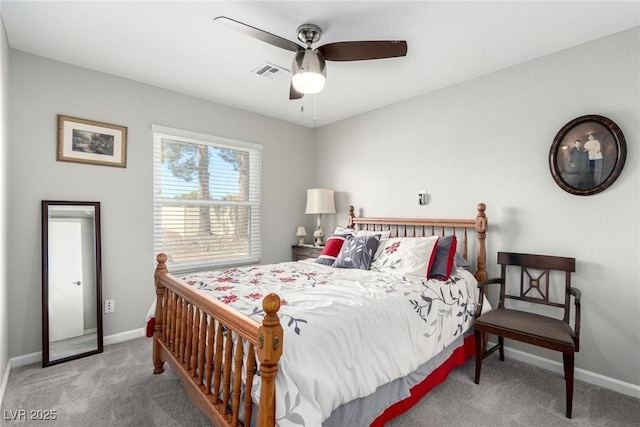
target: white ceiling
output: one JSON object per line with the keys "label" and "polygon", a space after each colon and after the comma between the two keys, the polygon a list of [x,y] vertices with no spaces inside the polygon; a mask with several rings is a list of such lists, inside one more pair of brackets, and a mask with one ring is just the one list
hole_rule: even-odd
{"label": "white ceiling", "polygon": [[[566,2],[544,1],[517,2],[459,1],[356,1],[352,2],[310,1],[210,1],[206,2],[180,1],[2,1],[0,5],[9,43],[12,48],[138,81],[309,127],[317,127],[474,78],[545,55],[640,25],[640,1],[572,1]],[[212,20],[218,16],[226,16],[294,41],[297,27],[305,22],[318,25],[324,30],[319,45],[337,41],[391,39],[407,40],[407,57],[370,61],[327,63],[327,84],[321,93],[293,101],[288,100],[289,76],[273,79],[253,75],[252,71],[268,62],[290,69],[293,54],[229,29]]]}

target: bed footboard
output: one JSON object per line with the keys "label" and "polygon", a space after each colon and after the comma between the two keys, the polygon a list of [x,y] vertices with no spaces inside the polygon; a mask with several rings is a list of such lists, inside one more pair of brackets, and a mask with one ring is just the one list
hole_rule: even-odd
{"label": "bed footboard", "polygon": [[231,309],[219,301],[210,299],[170,275],[166,266],[167,256],[162,253],[157,255],[157,266],[155,272],[155,282],[157,299],[153,343],[154,374],[163,373],[165,361],[171,366],[196,406],[217,425],[226,426],[251,425],[253,416],[252,388],[257,366],[260,370],[260,402],[258,406],[257,423],[258,427],[271,427],[275,425],[275,381],[283,346],[283,332],[277,313],[280,307],[280,298],[275,294],[267,295],[262,302],[266,314],[261,324]]}

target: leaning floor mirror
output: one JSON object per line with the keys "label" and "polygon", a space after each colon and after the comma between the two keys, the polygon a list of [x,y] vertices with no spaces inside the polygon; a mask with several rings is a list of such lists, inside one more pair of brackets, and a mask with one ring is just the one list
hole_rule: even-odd
{"label": "leaning floor mirror", "polygon": [[42,330],[43,367],[49,366],[103,352],[103,336],[101,304],[101,250],[100,227],[100,202],[51,201],[45,200],[42,204]]}

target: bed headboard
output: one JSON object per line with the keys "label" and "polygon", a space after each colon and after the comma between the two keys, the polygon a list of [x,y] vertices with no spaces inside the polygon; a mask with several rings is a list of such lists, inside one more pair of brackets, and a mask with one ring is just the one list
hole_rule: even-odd
{"label": "bed headboard", "polygon": [[488,224],[485,212],[487,206],[483,203],[478,203],[475,218],[465,219],[440,219],[418,218],[376,218],[356,217],[353,206],[349,206],[348,227],[371,231],[391,231],[391,237],[416,237],[434,235],[456,235],[458,242],[458,250],[465,259],[469,260],[468,252],[469,250],[468,229],[475,230],[476,242],[472,247],[475,251],[476,271],[475,276],[478,281],[487,279],[486,266],[486,233]]}

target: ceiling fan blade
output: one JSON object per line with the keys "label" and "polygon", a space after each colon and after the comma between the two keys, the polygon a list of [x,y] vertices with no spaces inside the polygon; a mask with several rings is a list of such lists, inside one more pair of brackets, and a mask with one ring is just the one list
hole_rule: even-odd
{"label": "ceiling fan blade", "polygon": [[304,95],[304,94],[297,91],[294,87],[292,83],[290,83],[290,91],[289,98],[290,100],[301,99]]}
{"label": "ceiling fan blade", "polygon": [[299,50],[303,50],[304,48],[296,43],[278,36],[227,17],[221,16],[214,18],[214,21],[225,25],[230,28],[272,45],[289,51],[296,52]]}
{"label": "ceiling fan blade", "polygon": [[398,57],[406,56],[407,50],[407,41],[402,41],[395,40],[391,41],[353,41],[330,43],[317,48],[322,54],[326,60],[335,61],[352,61],[378,59]]}

